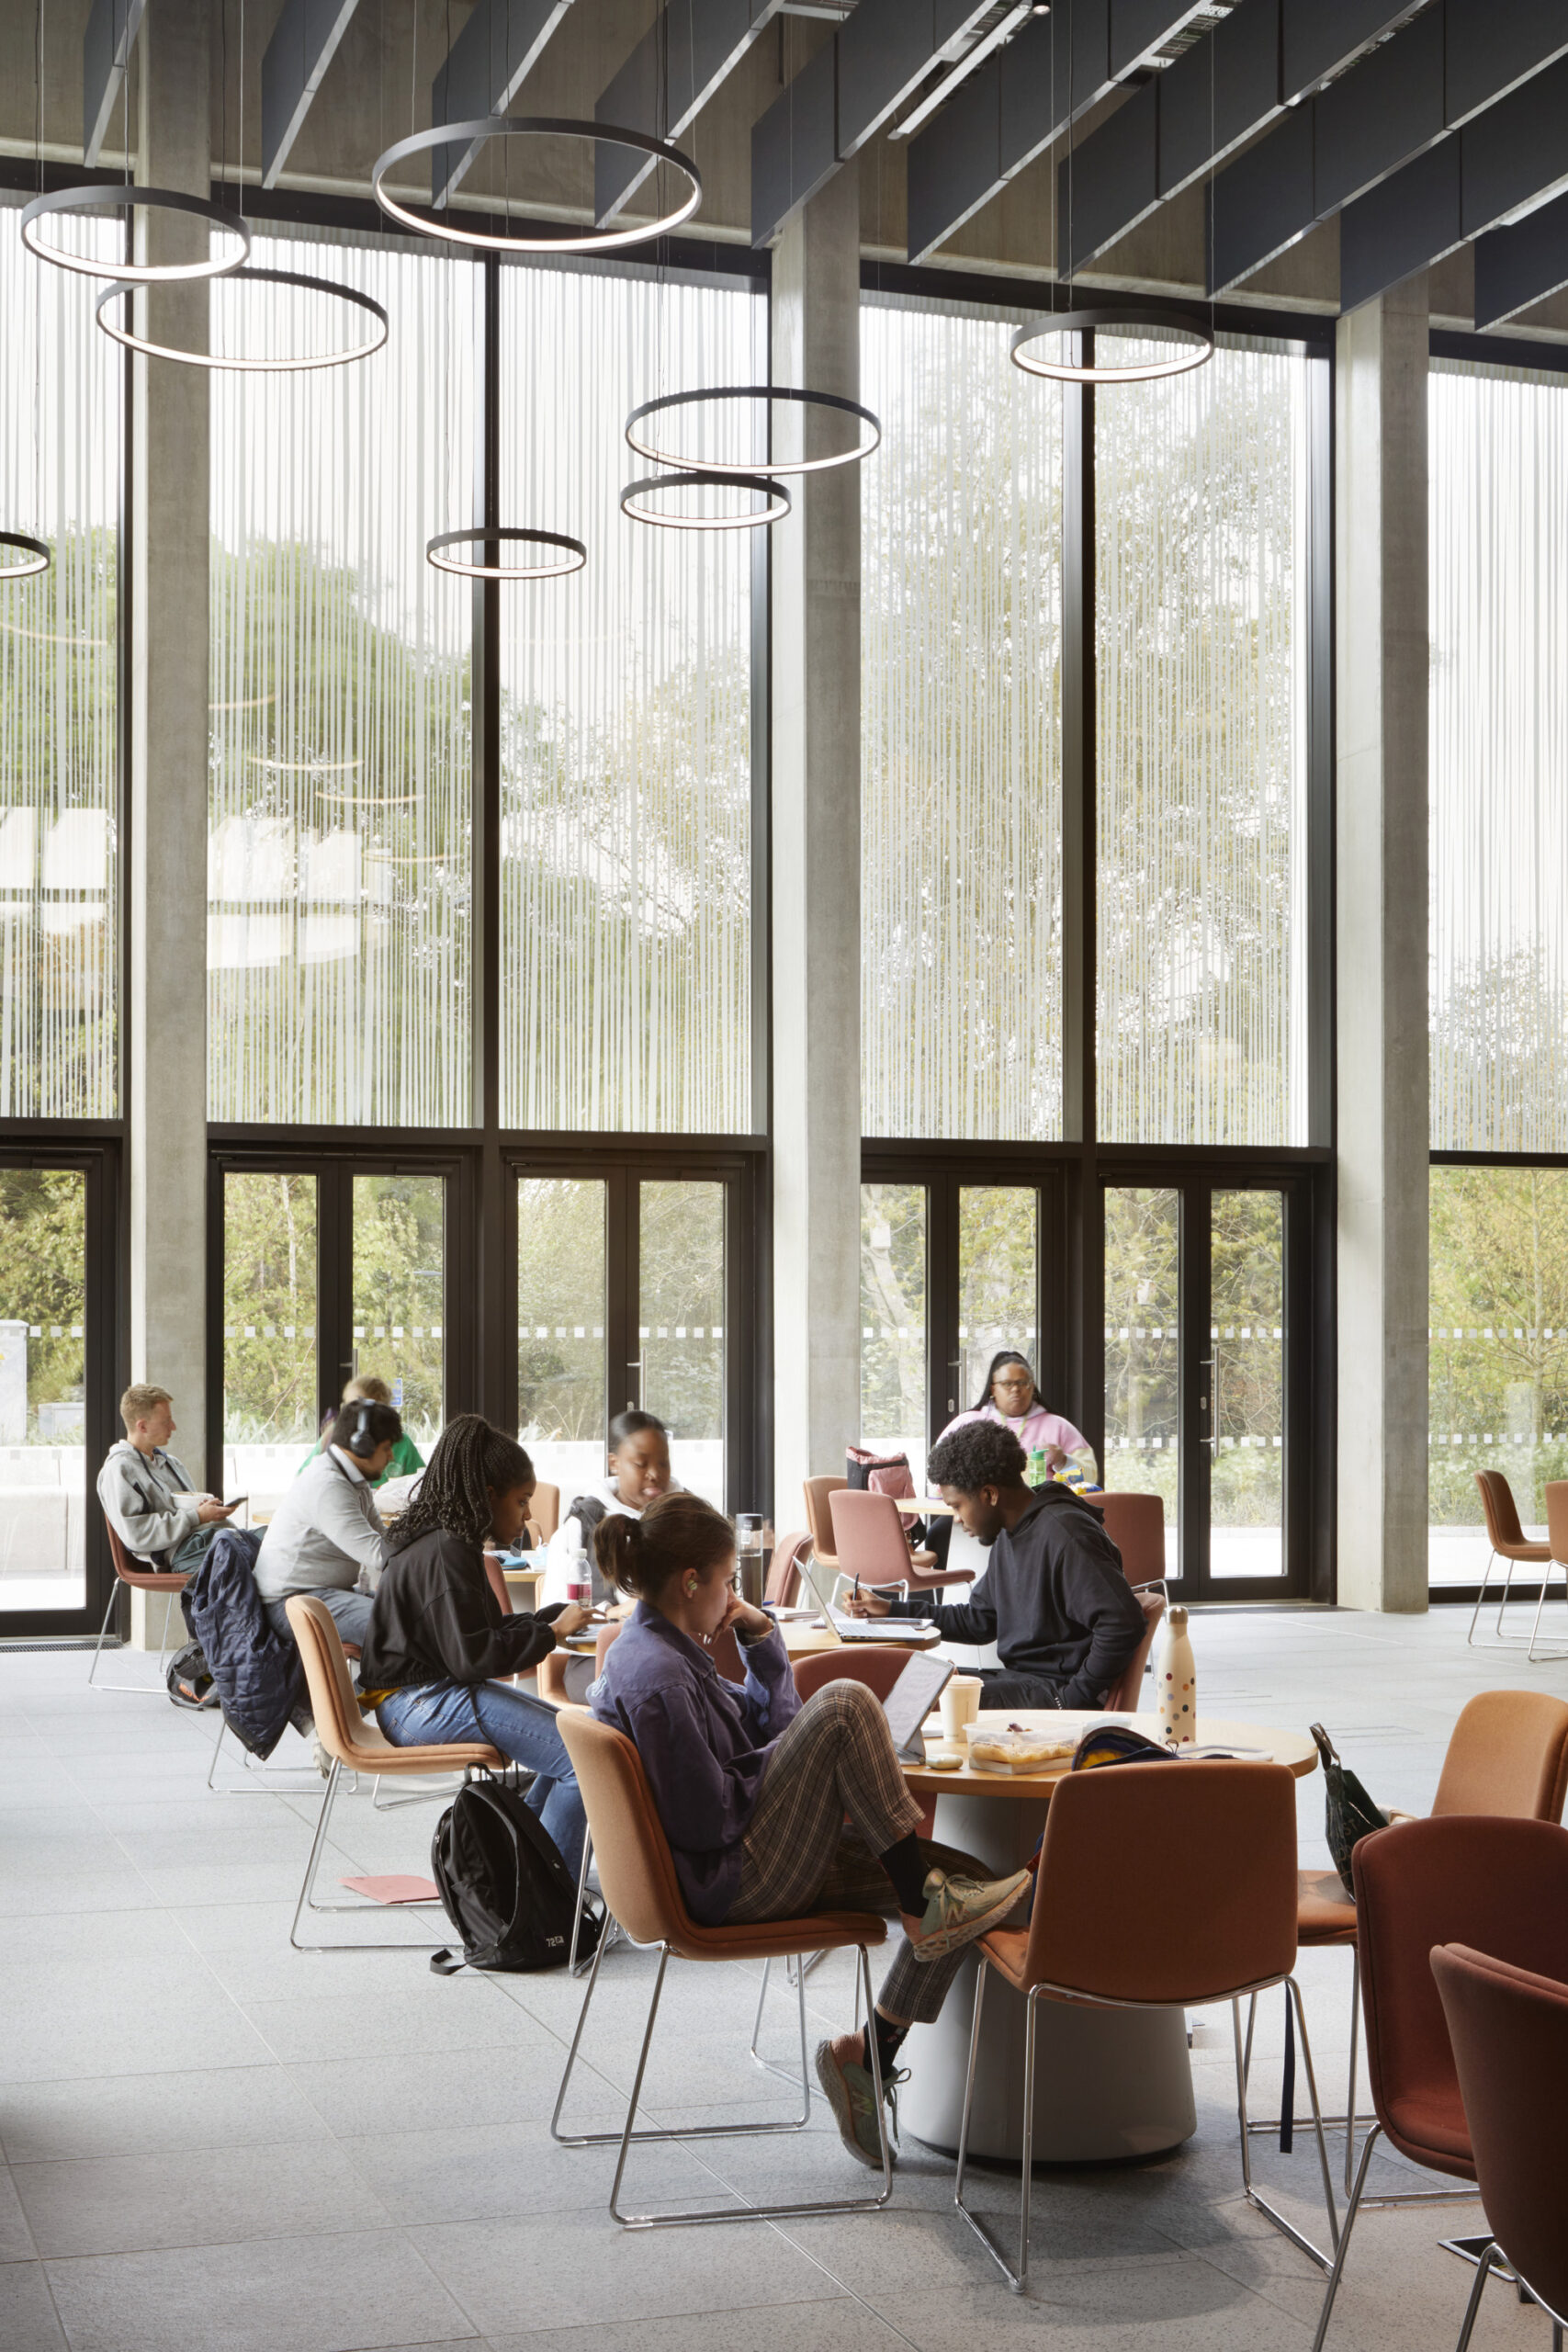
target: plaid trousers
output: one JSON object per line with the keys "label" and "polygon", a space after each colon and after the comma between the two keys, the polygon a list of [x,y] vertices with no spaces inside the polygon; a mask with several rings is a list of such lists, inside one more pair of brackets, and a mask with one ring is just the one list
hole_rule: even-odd
{"label": "plaid trousers", "polygon": [[[745,1838],[739,1890],[727,1917],[739,1923],[797,1917],[820,1909],[864,1910],[895,1918],[899,1910],[891,1883],[875,1858],[918,1828],[923,1815],[904,1781],[881,1703],[866,1686],[852,1680],[829,1681],[807,1702],[774,1746]],[[877,2008],[891,2021],[907,2024],[934,2020],[964,1959],[962,1951],[928,1963],[916,1962],[907,1939],[902,1939],[877,2000]],[[929,1865],[983,1879],[992,1875],[986,1866],[960,1851],[921,1840],[921,1851]]]}

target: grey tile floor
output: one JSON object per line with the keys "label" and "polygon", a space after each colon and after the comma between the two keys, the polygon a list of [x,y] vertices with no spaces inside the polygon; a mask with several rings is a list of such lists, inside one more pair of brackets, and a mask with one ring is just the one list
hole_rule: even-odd
{"label": "grey tile floor", "polygon": [[[951,2165],[908,2143],[886,2214],[624,2235],[604,2214],[610,2158],[555,2147],[547,2126],[581,1989],[558,1977],[436,1980],[418,1950],[301,1958],[287,1930],[320,1794],[308,1773],[287,1793],[208,1794],[209,1721],[177,1716],[161,1698],[87,1694],[83,1654],[0,1654],[0,2348],[12,2352],[317,2352],[459,2344],[502,2352],[971,2352],[988,2339],[1059,2352],[1293,2352],[1311,2344],[1320,2275],[1240,2199],[1226,2012],[1197,2012],[1193,2054],[1200,2128],[1179,2154],[1135,2166],[1040,2174],[1031,2298],[1011,2297],[951,2206]],[[1195,1627],[1204,1712],[1291,1725],[1324,1719],[1379,1800],[1419,1812],[1428,1804],[1450,1726],[1467,1695],[1485,1686],[1568,1690],[1568,1668],[1466,1649],[1462,1610],[1413,1621],[1319,1612],[1205,1615]],[[1451,2345],[1471,2275],[1435,2245],[1441,2230],[1480,2224],[1470,2208],[1368,2213],[1359,2228],[1330,2341],[1336,2352]],[[757,1980],[743,1970],[672,1970],[648,2085],[656,2115],[742,2120],[782,2093],[746,2056]],[[632,2194],[694,2206],[853,2190],[863,2184],[819,2113],[799,2137],[637,2152]],[[606,1962],[581,2103],[585,2121],[618,2120],[649,1984],[649,1961],[624,1950]],[[434,1806],[379,1815],[359,1795],[339,1805],[331,1872],[423,1869]],[[1325,2100],[1343,2103],[1348,1967],[1329,1953],[1302,1965]],[[1264,2185],[1313,2232],[1322,2226],[1307,2137],[1290,2158],[1255,2143]],[[1546,2322],[1494,2285],[1475,2352],[1547,2351]],[[809,1981],[814,2023],[849,2022],[850,1976],[836,1962]],[[1300,1784],[1303,1860],[1324,1859],[1321,1780]],[[977,2201],[1000,2221],[1016,2212],[1017,2177],[983,2173]],[[1279,2000],[1263,2019],[1258,2092],[1274,2086]]]}

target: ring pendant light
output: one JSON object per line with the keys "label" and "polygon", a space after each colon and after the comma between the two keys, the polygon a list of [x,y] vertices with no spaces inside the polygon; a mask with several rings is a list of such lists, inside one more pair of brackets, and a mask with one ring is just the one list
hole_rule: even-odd
{"label": "ring pendant light", "polygon": [[133,297],[137,288],[123,278],[109,286],[95,305],[98,325],[110,338],[130,351],[148,356],[209,369],[258,373],[299,372],[346,365],[370,356],[386,345],[389,330],[389,314],[382,304],[356,288],[307,274],[243,265],[225,275],[224,284],[266,282],[326,295],[365,311],[376,322],[371,334],[360,344],[342,351],[299,357],[227,356],[158,344],[112,322],[106,308],[119,299]]}
{"label": "ring pendant light", "polygon": [[[29,534],[0,530],[0,550],[7,551],[6,557],[0,557],[0,585],[37,576],[48,570],[51,560],[50,548],[44,540]],[[20,560],[7,560],[11,552],[19,557]]]}
{"label": "ring pendant light", "polygon": [[[643,478],[625,485],[618,499],[622,510],[632,521],[661,528],[698,531],[752,529],[771,525],[791,513],[793,502],[786,485],[752,473],[684,470]],[[670,489],[729,487],[761,495],[767,503],[762,509],[718,518],[662,513],[637,502]]]}
{"label": "ring pendant light", "polygon": [[[84,276],[114,279],[135,285],[154,285],[215,278],[231,274],[247,261],[251,247],[251,230],[239,213],[209,200],[175,191],[107,183],[63,188],[35,198],[21,210],[20,232],[23,242],[38,258]],[[231,257],[186,263],[138,264],[72,254],[45,241],[38,225],[45,217],[59,213],[107,209],[131,213],[141,208],[185,213],[199,219],[238,243],[240,250]]]}
{"label": "ring pendant light", "polygon": [[[744,473],[772,478],[807,474],[863,460],[876,450],[882,441],[881,421],[871,409],[847,397],[807,390],[764,385],[741,385],[671,393],[644,401],[630,412],[624,435],[630,448],[651,462],[690,473],[732,477]],[[741,400],[788,402],[849,415],[861,421],[868,430],[854,447],[825,457],[782,460],[742,458],[709,459],[665,448],[634,430],[643,419],[684,406]]]}
{"label": "ring pendant light", "polygon": [[[563,577],[583,570],[588,560],[585,543],[570,536],[536,529],[513,526],[477,526],[435,535],[426,543],[426,559],[434,568],[460,577],[495,581],[541,580]],[[457,547],[476,548],[482,544],[486,551],[502,542],[554,549],[567,559],[514,564],[454,559],[446,550]]]}
{"label": "ring pendant light", "polygon": [[[380,209],[412,232],[467,247],[506,254],[604,254],[654,240],[677,229],[698,210],[704,191],[696,163],[672,144],[630,128],[576,119],[544,117],[489,117],[434,126],[396,141],[378,158],[372,172],[371,190]],[[384,184],[388,172],[416,153],[501,138],[564,136],[629,148],[678,169],[689,183],[689,192],[678,206],[652,221],[613,230],[594,230],[546,236],[491,233],[471,226],[414,211],[391,196]]]}
{"label": "ring pendant light", "polygon": [[[1112,305],[1045,315],[1018,329],[1010,340],[1010,358],[1023,372],[1066,383],[1111,385],[1160,380],[1185,373],[1209,361],[1215,348],[1213,323],[1198,311],[1157,310],[1151,307]],[[1197,340],[1174,345],[1169,356],[1119,366],[1056,360],[1031,351],[1030,346],[1042,338],[1061,334],[1091,334],[1100,329],[1150,328],[1177,331]]]}

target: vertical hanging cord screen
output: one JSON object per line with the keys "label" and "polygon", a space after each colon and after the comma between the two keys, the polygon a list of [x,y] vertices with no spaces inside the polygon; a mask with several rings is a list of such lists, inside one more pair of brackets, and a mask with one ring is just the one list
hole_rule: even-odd
{"label": "vertical hanging cord screen", "polygon": [[1050,1140],[1061,1135],[1061,736],[1059,695],[1062,492],[1061,400],[1007,364],[1017,313],[867,296],[862,305],[862,397],[883,420],[885,445],[862,470],[863,677],[862,1130],[874,1137]]}
{"label": "vertical hanging cord screen", "polygon": [[[114,346],[97,331],[79,282],[28,257],[19,241],[19,198],[0,204],[0,314],[6,322],[6,369],[12,396],[0,412],[0,510],[9,529],[28,531],[51,544],[49,571],[5,588],[0,615],[0,1116],[105,1119],[117,1114],[116,635],[119,369]],[[73,228],[79,248],[113,252],[118,223],[84,220]]]}
{"label": "vertical hanging cord screen", "polygon": [[[470,1118],[470,591],[425,562],[426,538],[468,514],[472,476],[474,265],[352,236],[258,233],[256,258],[267,266],[344,278],[385,304],[392,321],[387,347],[363,363],[306,375],[212,376],[211,752],[209,947],[209,1114],[217,1122],[458,1125]],[[254,285],[244,289],[247,349],[279,353],[332,346],[328,297]]]}
{"label": "vertical hanging cord screen", "polygon": [[1096,407],[1099,1132],[1105,1141],[1230,1146],[1293,1146],[1306,1143],[1306,878],[1309,360],[1276,346],[1226,337],[1204,368],[1166,380],[1101,390]]}
{"label": "vertical hanging cord screen", "polygon": [[[501,386],[508,419],[501,459],[503,516],[579,536],[590,551],[581,574],[508,592],[501,626],[502,932],[502,1122],[511,1128],[723,1134],[750,1131],[751,533],[642,528],[619,512],[619,486],[643,469],[622,438],[627,411],[657,390],[751,381],[759,295],[748,288],[613,268],[506,266],[501,277]],[[701,412],[681,411],[670,425],[703,454],[705,434],[736,437],[756,429],[746,406],[705,422]]]}
{"label": "vertical hanging cord screen", "polygon": [[1436,359],[1429,378],[1431,1033],[1431,1139],[1434,1149],[1568,1152],[1568,385],[1563,376]]}

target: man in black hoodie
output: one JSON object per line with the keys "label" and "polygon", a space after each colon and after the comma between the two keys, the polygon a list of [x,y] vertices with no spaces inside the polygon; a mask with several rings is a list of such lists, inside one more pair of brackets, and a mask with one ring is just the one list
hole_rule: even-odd
{"label": "man in black hoodie", "polygon": [[1024,1482],[1025,1455],[1016,1437],[998,1423],[967,1422],[939,1442],[928,1460],[928,1473],[969,1533],[991,1549],[987,1567],[963,1605],[931,1607],[925,1600],[899,1600],[881,1592],[862,1591],[850,1605],[856,1614],[913,1616],[935,1621],[945,1641],[980,1645],[996,1642],[1002,1666],[982,1673],[984,1708],[1096,1710],[1137,1648],[1144,1634],[1144,1613],[1122,1572],[1119,1553],[1092,1509],[1066,1487],[1054,1482],[1033,1490]]}

